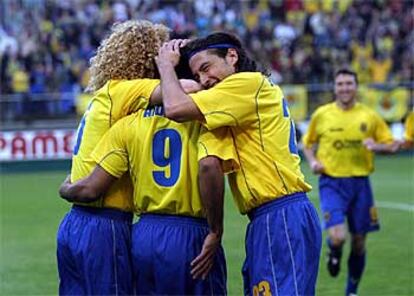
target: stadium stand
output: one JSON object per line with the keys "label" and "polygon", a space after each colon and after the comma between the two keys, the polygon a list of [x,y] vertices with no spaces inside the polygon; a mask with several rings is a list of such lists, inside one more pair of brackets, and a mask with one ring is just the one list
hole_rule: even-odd
{"label": "stadium stand", "polygon": [[75,118],[76,111],[82,112],[84,103],[89,98],[82,93],[88,79],[88,60],[112,24],[129,19],[145,19],[166,24],[172,29],[175,36],[186,37],[203,35],[211,31],[226,30],[240,35],[251,54],[267,68],[274,82],[282,84],[308,84],[309,106],[311,110],[325,100],[319,92],[331,88],[326,83],[331,80],[333,71],[340,66],[349,65],[358,73],[361,83],[390,84],[407,86],[412,89],[413,74],[414,38],[413,2],[401,0],[374,0],[370,1],[332,0],[284,0],[228,1],[208,0],[199,1],[159,0],[115,0],[111,1],[91,0],[51,1],[41,0],[2,0],[1,5],[0,47],[1,61],[1,122],[11,122],[21,119],[28,121],[38,118]]}

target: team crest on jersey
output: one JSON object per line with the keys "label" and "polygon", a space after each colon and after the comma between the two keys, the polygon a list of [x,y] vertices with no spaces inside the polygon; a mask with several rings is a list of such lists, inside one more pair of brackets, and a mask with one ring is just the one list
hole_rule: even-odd
{"label": "team crest on jersey", "polygon": [[363,133],[367,132],[367,124],[363,122],[362,124],[361,122],[360,128],[361,132],[365,132]]}

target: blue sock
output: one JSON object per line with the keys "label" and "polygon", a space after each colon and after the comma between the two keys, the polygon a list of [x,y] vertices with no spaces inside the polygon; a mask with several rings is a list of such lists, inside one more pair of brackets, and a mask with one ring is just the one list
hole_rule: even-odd
{"label": "blue sock", "polygon": [[351,252],[351,253],[348,259],[348,275],[346,291],[346,295],[349,295],[351,293],[356,294],[357,292],[358,285],[362,275],[365,265],[366,259],[366,255],[365,251],[362,255],[358,255],[356,254]]}

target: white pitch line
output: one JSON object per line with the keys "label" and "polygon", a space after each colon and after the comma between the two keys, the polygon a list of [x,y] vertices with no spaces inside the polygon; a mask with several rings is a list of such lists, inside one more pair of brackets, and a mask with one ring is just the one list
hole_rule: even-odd
{"label": "white pitch line", "polygon": [[378,207],[382,208],[393,209],[411,212],[414,212],[414,204],[404,203],[400,203],[384,201],[376,201],[375,203]]}

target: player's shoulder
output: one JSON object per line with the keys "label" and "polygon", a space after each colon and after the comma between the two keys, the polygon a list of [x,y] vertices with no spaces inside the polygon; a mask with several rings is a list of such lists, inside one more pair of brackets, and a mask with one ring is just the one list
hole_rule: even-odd
{"label": "player's shoulder", "polygon": [[125,127],[123,128],[127,128],[129,127],[138,121],[140,117],[140,112],[143,110],[140,110],[136,112],[121,118],[116,122],[116,125],[121,126]]}
{"label": "player's shoulder", "polygon": [[248,86],[252,87],[260,85],[266,78],[262,73],[258,72],[241,72],[230,75],[224,79],[222,81],[223,84],[233,84],[243,86]]}
{"label": "player's shoulder", "polygon": [[336,108],[336,106],[335,102],[330,102],[316,108],[312,115],[312,117],[317,117],[322,116],[325,114],[333,112]]}
{"label": "player's shoulder", "polygon": [[120,80],[109,80],[107,83],[107,89],[111,91],[112,92],[121,91],[125,91],[125,90],[130,88],[134,88],[138,86],[144,86],[149,85],[156,84],[160,82],[158,79],[153,79],[141,78],[143,79],[138,79],[124,80],[126,79]]}
{"label": "player's shoulder", "polygon": [[361,112],[367,114],[365,115],[376,117],[380,117],[380,116],[374,109],[367,105],[363,103],[359,102],[358,101],[355,105],[354,110],[358,111],[356,112]]}

